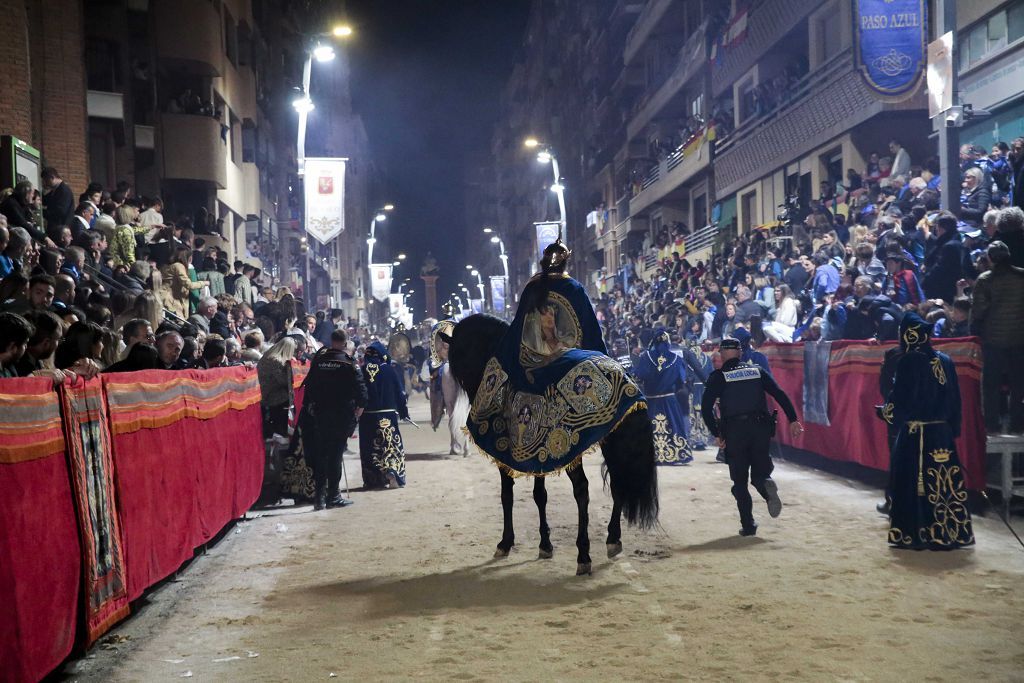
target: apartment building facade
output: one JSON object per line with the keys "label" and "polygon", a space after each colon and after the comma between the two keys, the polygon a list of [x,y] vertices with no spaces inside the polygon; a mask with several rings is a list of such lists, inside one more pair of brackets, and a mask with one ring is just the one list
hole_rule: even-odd
{"label": "apartment building facade", "polygon": [[[551,216],[551,206],[530,182],[529,158],[515,143],[527,134],[545,135],[555,149],[568,151],[569,235],[577,254],[585,252],[581,277],[591,284],[606,284],[627,257],[646,252],[662,229],[685,226],[689,258],[704,258],[727,236],[775,223],[780,204],[796,196],[804,206],[819,195],[823,183],[843,183],[849,168],[862,173],[871,154],[887,157],[889,140],[899,139],[917,165],[938,154],[923,85],[900,102],[876,98],[854,67],[853,0],[648,0],[619,2],[535,3],[521,59],[505,90],[506,113],[494,136],[502,229],[515,235],[522,253],[533,247],[532,221]],[[986,145],[1020,135],[1024,89],[1019,77],[1024,44],[1024,1],[973,0],[957,3],[960,56],[961,100],[992,111],[992,116],[973,120],[961,132],[961,140]],[[930,38],[934,38],[934,2],[930,4]],[[539,83],[529,75],[538,71],[546,78]],[[565,30],[579,30],[582,43]]]}

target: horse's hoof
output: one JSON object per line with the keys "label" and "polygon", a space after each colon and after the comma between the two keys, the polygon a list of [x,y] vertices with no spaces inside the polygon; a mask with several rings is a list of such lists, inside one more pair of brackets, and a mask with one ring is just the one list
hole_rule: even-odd
{"label": "horse's hoof", "polygon": [[578,563],[576,575],[579,576],[592,574],[592,563]]}
{"label": "horse's hoof", "polygon": [[538,559],[551,559],[553,556],[553,549],[544,550],[546,549],[539,549]]}
{"label": "horse's hoof", "polygon": [[607,554],[608,558],[613,558],[620,554],[623,550],[623,546],[621,542],[617,543],[611,543],[607,544]]}
{"label": "horse's hoof", "polygon": [[495,552],[493,557],[496,559],[502,559],[508,557],[509,553],[509,550],[498,547]]}

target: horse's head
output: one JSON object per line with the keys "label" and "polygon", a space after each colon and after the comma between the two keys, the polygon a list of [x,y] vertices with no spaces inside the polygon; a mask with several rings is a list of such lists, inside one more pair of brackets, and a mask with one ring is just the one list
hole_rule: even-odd
{"label": "horse's head", "polygon": [[450,336],[440,333],[441,339],[449,344],[449,365],[453,376],[468,394],[470,401],[474,400],[477,389],[481,381],[486,364],[493,355],[498,343],[509,327],[508,323],[492,316],[477,314],[465,318],[456,325]]}

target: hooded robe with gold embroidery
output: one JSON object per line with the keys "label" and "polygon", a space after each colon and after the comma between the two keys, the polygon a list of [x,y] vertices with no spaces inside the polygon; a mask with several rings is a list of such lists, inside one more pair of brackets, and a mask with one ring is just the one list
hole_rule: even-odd
{"label": "hooded robe with gold embroidery", "polygon": [[657,329],[647,351],[641,354],[634,366],[634,373],[641,383],[648,405],[648,412],[653,425],[656,462],[660,465],[686,465],[694,459],[688,441],[688,415],[684,411],[676,394],[686,389],[686,372],[684,360],[671,349],[669,336],[664,329]]}
{"label": "hooded robe with gold embroidery", "polygon": [[961,403],[955,366],[949,357],[933,349],[929,342],[930,327],[916,313],[906,313],[900,326],[900,341],[904,354],[897,364],[893,387],[880,411],[882,418],[898,431],[892,454],[891,470],[892,500],[888,541],[893,547],[915,549],[951,549],[973,544],[974,538],[964,479],[954,440],[961,430]]}

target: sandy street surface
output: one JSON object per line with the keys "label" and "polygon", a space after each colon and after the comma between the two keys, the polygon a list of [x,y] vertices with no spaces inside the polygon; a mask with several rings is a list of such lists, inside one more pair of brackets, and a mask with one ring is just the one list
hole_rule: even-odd
{"label": "sandy street surface", "polygon": [[[760,529],[757,538],[741,538],[726,468],[707,450],[689,467],[661,468],[662,530],[643,534],[624,528],[625,553],[611,561],[604,556],[604,534],[611,498],[598,487],[600,455],[589,458],[594,575],[574,577],[576,513],[567,477],[549,479],[549,516],[556,556],[537,560],[537,517],[528,480],[516,484],[517,545],[506,560],[491,559],[501,531],[498,473],[482,456],[449,456],[447,431],[430,432],[426,401],[417,396],[411,411],[424,430],[402,426],[408,455],[408,486],[400,491],[354,492],[352,507],[313,513],[310,507],[270,511],[240,525],[184,571],[149,596],[149,604],[95,647],[89,657],[65,666],[67,681],[171,681],[182,677],[213,681],[397,680],[466,681],[637,680],[1024,681],[1024,553],[996,517],[975,518],[976,548],[948,553],[916,553],[886,548],[886,521],[874,512],[880,491],[783,461],[775,471],[785,508],[781,517],[771,521],[762,502],[754,502]],[[358,456],[348,456],[347,468],[358,486]]]}

